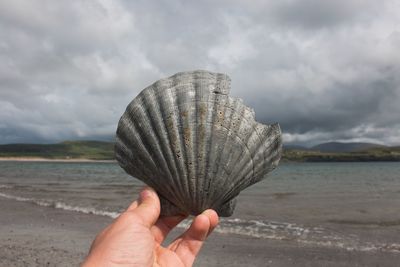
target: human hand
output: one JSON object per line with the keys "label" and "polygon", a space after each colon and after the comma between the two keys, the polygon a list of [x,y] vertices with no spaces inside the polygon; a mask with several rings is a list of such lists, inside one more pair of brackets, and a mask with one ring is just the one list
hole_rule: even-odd
{"label": "human hand", "polygon": [[98,266],[116,266],[165,267],[169,266],[178,267],[187,267],[192,265],[204,242],[207,237],[218,224],[218,216],[216,212],[210,209],[195,217],[190,227],[181,235],[165,248],[161,244],[171,230],[185,218],[185,216],[176,216],[159,218],[160,212],[160,201],[155,191],[148,187],[141,191],[139,199],[131,204],[126,211],[121,214],[114,222],[98,234],[92,245],[88,256],[82,265],[83,267]]}

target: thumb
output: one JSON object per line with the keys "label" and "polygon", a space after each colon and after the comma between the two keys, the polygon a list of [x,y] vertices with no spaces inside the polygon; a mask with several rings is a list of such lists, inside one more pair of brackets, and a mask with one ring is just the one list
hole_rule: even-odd
{"label": "thumb", "polygon": [[140,193],[139,202],[137,208],[130,212],[132,212],[136,215],[141,218],[144,225],[148,227],[150,227],[155,224],[160,214],[160,201],[157,194],[153,189],[149,187],[145,187]]}

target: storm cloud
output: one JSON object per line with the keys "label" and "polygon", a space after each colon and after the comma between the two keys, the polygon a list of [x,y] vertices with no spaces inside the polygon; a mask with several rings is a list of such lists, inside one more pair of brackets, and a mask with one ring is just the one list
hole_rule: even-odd
{"label": "storm cloud", "polygon": [[146,86],[159,79],[184,70],[204,69],[226,73],[232,78],[232,95],[241,98],[256,111],[257,120],[265,123],[280,122],[286,143],[309,145],[327,141],[366,141],[400,146],[400,5],[397,0],[377,1],[346,0],[328,1],[310,0],[262,1],[93,1],[0,1],[0,143],[33,142],[41,143],[80,139],[112,140],[118,120],[128,103]]}

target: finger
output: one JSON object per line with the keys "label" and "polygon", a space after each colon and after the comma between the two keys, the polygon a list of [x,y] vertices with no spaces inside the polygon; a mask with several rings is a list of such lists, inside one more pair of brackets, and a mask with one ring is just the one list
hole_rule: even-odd
{"label": "finger", "polygon": [[132,211],[137,208],[137,207],[139,204],[137,199],[136,201],[132,202],[129,207],[128,207],[126,211]]}
{"label": "finger", "polygon": [[177,216],[173,216],[160,218],[156,223],[154,226],[152,226],[151,230],[154,236],[156,242],[160,244],[162,243],[171,230],[183,220],[188,216],[179,215]]}
{"label": "finger", "polygon": [[139,195],[139,196],[138,200],[136,200],[130,204],[130,205],[127,209],[126,211],[132,211],[137,208],[137,207],[139,204],[140,198],[140,194],[142,191],[148,189],[146,188],[150,188],[151,187],[146,187],[148,186],[144,187],[140,190]]}
{"label": "finger", "polygon": [[141,218],[143,224],[148,227],[150,228],[157,220],[160,214],[160,202],[156,192],[151,188],[149,187],[145,187],[140,193],[140,195],[137,207],[132,210],[131,212],[135,213],[139,218]]}
{"label": "finger", "polygon": [[205,214],[200,214],[194,219],[191,225],[188,230],[171,245],[171,249],[174,249],[176,254],[180,257],[185,266],[191,266],[193,263],[195,258],[199,252],[205,240],[210,229],[211,225],[209,217]]}
{"label": "finger", "polygon": [[214,229],[215,229],[219,222],[219,218],[218,214],[214,210],[210,209],[207,210],[202,213],[207,216],[209,218],[210,222],[210,228],[208,232],[207,236],[211,234]]}

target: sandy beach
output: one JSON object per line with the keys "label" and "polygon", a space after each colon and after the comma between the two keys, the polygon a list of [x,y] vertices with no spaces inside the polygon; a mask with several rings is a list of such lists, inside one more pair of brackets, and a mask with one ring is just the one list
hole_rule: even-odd
{"label": "sandy beach", "polygon": [[[48,207],[43,207],[27,202],[21,202],[0,198],[0,266],[78,266],[84,258],[95,235],[106,225],[113,220],[109,217],[87,214]],[[194,266],[331,266],[397,266],[400,259],[400,253],[349,251],[337,248],[328,248],[309,246],[288,240],[277,240],[261,239],[229,234],[214,233],[208,240]],[[171,236],[175,236],[184,229],[178,229]]]}

